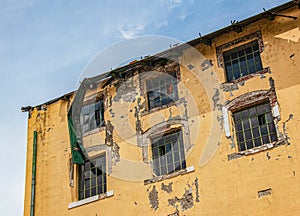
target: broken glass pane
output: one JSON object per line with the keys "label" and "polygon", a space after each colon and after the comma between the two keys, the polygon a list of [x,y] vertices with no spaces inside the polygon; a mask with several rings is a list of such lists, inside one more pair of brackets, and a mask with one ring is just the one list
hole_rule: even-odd
{"label": "broken glass pane", "polygon": [[260,114],[262,115],[258,115],[259,126],[260,125],[262,125],[266,124],[266,119],[264,114]]}

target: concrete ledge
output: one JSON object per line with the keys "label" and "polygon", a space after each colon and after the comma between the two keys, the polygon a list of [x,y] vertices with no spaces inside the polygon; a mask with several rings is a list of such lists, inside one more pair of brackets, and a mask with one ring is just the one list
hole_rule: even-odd
{"label": "concrete ledge", "polygon": [[238,89],[238,84],[242,86],[243,84],[244,86],[244,82],[254,77],[261,77],[266,73],[271,73],[270,69],[271,68],[267,67],[261,70],[256,72],[239,78],[230,82],[227,82],[220,84],[220,88],[225,92],[236,90]]}
{"label": "concrete ledge", "polygon": [[285,139],[283,139],[272,143],[266,144],[250,149],[240,152],[233,153],[228,155],[228,161],[233,160],[239,158],[243,156],[251,155],[256,153],[270,149],[275,148],[279,146],[289,144]]}
{"label": "concrete ledge", "polygon": [[73,202],[68,204],[68,209],[70,209],[80,206],[93,202],[99,200],[104,199],[110,197],[114,195],[114,191],[112,189],[111,191],[107,191],[106,193],[96,195],[88,198]]}
{"label": "concrete ledge", "polygon": [[144,180],[144,185],[148,185],[149,184],[158,182],[168,179],[173,178],[177,176],[186,174],[194,171],[194,166],[189,166],[191,167],[188,167],[182,170],[168,174],[161,176],[155,177],[150,179]]}

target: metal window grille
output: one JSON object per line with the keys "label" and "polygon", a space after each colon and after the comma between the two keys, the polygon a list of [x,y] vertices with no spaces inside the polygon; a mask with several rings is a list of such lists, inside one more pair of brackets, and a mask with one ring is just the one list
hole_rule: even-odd
{"label": "metal window grille", "polygon": [[159,176],[171,173],[186,168],[185,153],[183,142],[182,134],[181,130],[173,133],[167,134],[157,138],[152,139],[152,150],[153,168],[155,175]]}
{"label": "metal window grille", "polygon": [[176,73],[174,72],[170,74],[164,74],[160,76],[153,79],[147,80],[146,85],[147,83],[147,87],[148,105],[149,109],[162,106],[174,101],[178,100],[178,89],[177,84]]}
{"label": "metal window grille", "polygon": [[241,46],[240,46],[228,51],[225,51],[223,54],[227,81],[230,82],[244,76],[260,71],[263,69],[260,55],[259,46],[257,41],[254,41]]}
{"label": "metal window grille", "polygon": [[88,104],[83,106],[81,112],[81,118],[82,132],[84,133],[92,130],[102,126],[104,123],[104,104],[102,98],[94,103]]}
{"label": "metal window grille", "polygon": [[233,113],[235,126],[236,135],[239,148],[240,151],[242,151],[277,141],[277,135],[273,117],[271,110],[270,104],[268,102],[262,104],[256,105]]}
{"label": "metal window grille", "polygon": [[79,168],[79,199],[83,199],[99,194],[105,193],[106,191],[107,184],[106,179],[106,156],[107,155],[103,154],[102,155],[92,160],[88,161],[83,165],[82,164]]}

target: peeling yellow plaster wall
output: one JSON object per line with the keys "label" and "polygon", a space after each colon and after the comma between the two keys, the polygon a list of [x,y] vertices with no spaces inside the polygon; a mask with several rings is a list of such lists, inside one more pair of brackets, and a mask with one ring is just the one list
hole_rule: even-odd
{"label": "peeling yellow plaster wall", "polygon": [[[214,39],[212,48],[202,44],[195,46],[204,57],[196,58],[187,50],[180,59],[182,64],[191,64],[195,67],[189,71],[186,67],[181,67],[181,81],[179,87],[179,97],[185,98],[188,102],[188,121],[192,146],[186,157],[187,167],[194,166],[195,171],[169,179],[146,185],[143,180],[151,177],[151,165],[143,162],[141,148],[136,144],[134,109],[137,105],[137,101],[130,103],[120,102],[113,102],[112,107],[115,117],[110,116],[109,107],[105,113],[105,120],[110,120],[115,127],[114,134],[114,140],[120,147],[121,160],[112,166],[112,173],[107,176],[107,191],[114,190],[113,196],[68,210],[68,204],[78,200],[76,166],[74,166],[74,186],[70,186],[70,147],[67,120],[68,102],[61,100],[47,106],[47,111],[34,109],[28,121],[28,137],[24,215],[30,214],[31,173],[33,132],[38,131],[37,150],[37,165],[36,188],[35,215],[168,215],[176,212],[176,208],[168,202],[178,199],[176,203],[180,215],[300,215],[300,182],[299,178],[300,168],[299,129],[300,117],[300,84],[299,68],[300,57],[299,42],[295,40],[299,35],[295,29],[300,25],[300,19],[294,20],[277,16],[274,21],[262,20],[245,27],[241,33],[231,32]],[[261,54],[262,62],[264,67],[270,67],[271,74],[264,74],[266,78],[255,77],[248,80],[237,90],[230,92],[221,92],[223,99],[222,104],[227,100],[231,100],[247,92],[257,90],[266,90],[270,88],[269,77],[274,78],[281,119],[278,123],[278,127],[282,132],[284,124],[289,138],[290,145],[284,145],[232,160],[228,161],[228,155],[238,151],[236,141],[234,149],[231,147],[232,141],[223,134],[219,143],[212,141],[211,134],[215,135],[213,124],[216,120],[214,115],[212,98],[207,95],[215,95],[215,89],[209,89],[211,80],[202,83],[197,80],[197,74],[205,76],[213,72],[220,83],[225,82],[224,69],[217,66],[215,47],[251,33],[261,29],[265,49]],[[159,111],[141,116],[142,128],[146,130],[170,116],[170,108],[166,108]],[[105,144],[105,129],[99,133],[85,138],[90,146],[94,145]],[[188,190],[192,191],[193,206],[183,212],[180,202]],[[158,208],[155,210],[150,206],[149,194],[156,189],[158,197]],[[172,116],[181,115],[185,112],[182,103],[176,107],[171,107]],[[284,12],[284,14],[300,17],[300,10],[295,7]],[[201,65],[205,59],[212,60],[212,65],[209,69],[202,71]],[[258,198],[258,192],[267,189],[271,189],[271,194]],[[162,184],[167,185],[172,184],[172,192],[169,193],[162,189]],[[106,93],[114,99],[116,89],[112,86]],[[91,155],[96,155],[104,150],[93,151]],[[202,160],[206,162],[200,163],[201,154],[206,150]],[[121,130],[131,127],[128,134]],[[195,201],[198,187],[199,202]],[[287,121],[292,113],[293,119]],[[89,91],[88,96],[96,92]],[[139,95],[142,104],[144,99]],[[147,149],[150,156],[151,151]]]}

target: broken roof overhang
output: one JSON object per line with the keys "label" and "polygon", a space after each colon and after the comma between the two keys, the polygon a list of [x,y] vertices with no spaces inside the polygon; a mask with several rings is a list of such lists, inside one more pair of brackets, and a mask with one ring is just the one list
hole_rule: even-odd
{"label": "broken roof overhang", "polygon": [[[202,43],[210,46],[212,39],[232,31],[241,32],[244,27],[261,19],[267,19],[272,20],[272,16],[273,16],[282,11],[290,8],[296,6],[300,7],[300,0],[291,1],[254,16],[248,18],[239,22],[235,22],[231,25],[201,37],[163,51],[153,56],[147,57],[141,60],[99,75],[94,77],[86,78],[83,80],[77,92],[71,92],[62,96],[49,101],[43,104],[34,107],[40,107],[54,103],[61,99],[65,99],[69,100],[70,96],[76,93],[75,97],[68,113],[68,121],[72,159],[75,164],[83,164],[85,159],[87,159],[87,155],[83,146],[80,128],[79,117],[84,96],[87,89],[93,87],[94,84],[98,84],[102,86],[107,85],[116,78],[125,78],[125,74],[133,70],[138,69],[146,65],[153,66],[158,62],[159,62],[163,59],[171,59],[178,58],[183,50]],[[30,111],[34,108],[30,106],[21,108],[23,112]]]}
{"label": "broken roof overhang", "polygon": [[270,16],[275,15],[280,12],[287,9],[297,6],[300,8],[300,1],[298,0],[290,1],[286,3],[280,5],[269,10],[263,12],[259,14],[255,15],[243,20],[238,22],[234,22],[233,24],[201,37],[187,42],[190,46],[194,46],[199,44],[202,43],[207,43],[213,39],[218,37],[222,35],[233,31],[240,32],[240,30],[244,27],[261,19],[269,19],[270,21]]}
{"label": "broken roof overhang", "polygon": [[[134,69],[138,69],[144,64],[151,64],[156,61],[160,59],[173,59],[179,56],[182,51],[192,46],[197,46],[195,45],[202,44],[211,45],[211,41],[216,38],[222,35],[233,31],[240,32],[242,28],[257,21],[261,19],[269,19],[273,15],[282,11],[296,6],[300,9],[300,0],[293,0],[263,12],[238,22],[234,22],[233,24],[213,32],[208,34],[171,48],[156,54],[154,56],[150,56],[143,59],[135,62],[102,74],[91,78],[87,78],[91,84],[94,80],[101,80],[100,76],[101,77],[107,77],[112,76],[109,80],[106,81],[105,85],[111,82],[115,78],[120,78],[124,77],[124,74]],[[39,107],[43,105],[47,105],[55,102],[61,99],[69,98],[75,92],[73,91],[71,92],[42,104],[36,106],[34,107]],[[26,111],[26,109],[22,109],[22,111]]]}

